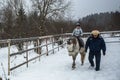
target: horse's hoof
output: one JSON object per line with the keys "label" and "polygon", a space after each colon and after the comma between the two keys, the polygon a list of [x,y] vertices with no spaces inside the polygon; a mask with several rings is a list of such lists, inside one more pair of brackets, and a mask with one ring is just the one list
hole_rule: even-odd
{"label": "horse's hoof", "polygon": [[73,70],[77,67],[72,67],[72,71]]}
{"label": "horse's hoof", "polygon": [[81,65],[84,65],[84,61],[81,61]]}
{"label": "horse's hoof", "polygon": [[85,65],[83,64],[82,62],[81,66]]}
{"label": "horse's hoof", "polygon": [[72,65],[72,69],[75,69],[77,67],[73,66]]}

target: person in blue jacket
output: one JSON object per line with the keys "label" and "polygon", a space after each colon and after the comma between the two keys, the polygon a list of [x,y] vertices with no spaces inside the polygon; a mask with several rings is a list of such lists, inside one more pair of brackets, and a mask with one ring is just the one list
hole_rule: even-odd
{"label": "person in blue jacket", "polygon": [[80,47],[83,48],[84,47],[84,43],[82,39],[81,38],[82,34],[83,36],[83,31],[81,27],[80,23],[76,23],[76,28],[73,30],[72,35],[73,36],[77,38],[79,42]]}
{"label": "person in blue jacket", "polygon": [[100,37],[100,32],[97,30],[93,30],[91,33],[90,37],[87,39],[85,46],[85,52],[87,52],[88,47],[89,49],[89,54],[88,58],[90,63],[90,66],[94,68],[95,65],[93,60],[95,56],[95,61],[96,65],[95,70],[98,71],[100,70],[100,66],[101,56],[101,50],[102,50],[104,57],[106,53],[106,45],[104,39],[103,39],[101,35]]}

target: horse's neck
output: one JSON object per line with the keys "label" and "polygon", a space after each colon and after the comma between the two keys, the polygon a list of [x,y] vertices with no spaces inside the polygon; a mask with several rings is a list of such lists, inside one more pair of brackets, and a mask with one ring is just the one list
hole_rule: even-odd
{"label": "horse's neck", "polygon": [[79,43],[77,37],[76,39],[76,47],[80,48],[79,47]]}

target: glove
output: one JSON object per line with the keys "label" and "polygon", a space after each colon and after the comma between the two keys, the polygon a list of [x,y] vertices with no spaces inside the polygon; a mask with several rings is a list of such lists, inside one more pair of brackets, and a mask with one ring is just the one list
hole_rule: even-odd
{"label": "glove", "polygon": [[104,51],[103,53],[104,57],[106,54]]}

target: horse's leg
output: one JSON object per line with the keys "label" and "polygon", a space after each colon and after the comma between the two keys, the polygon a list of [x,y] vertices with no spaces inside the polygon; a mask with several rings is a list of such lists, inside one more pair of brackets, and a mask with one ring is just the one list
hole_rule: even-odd
{"label": "horse's leg", "polygon": [[76,63],[75,62],[76,58],[76,54],[75,56],[72,56],[73,62],[72,67],[74,70]]}
{"label": "horse's leg", "polygon": [[81,65],[85,64],[84,63],[85,55],[84,47],[83,50],[82,49],[80,53],[81,57]]}
{"label": "horse's leg", "polygon": [[85,64],[84,63],[85,55],[85,53],[82,53],[80,54],[81,56],[81,65]]}

